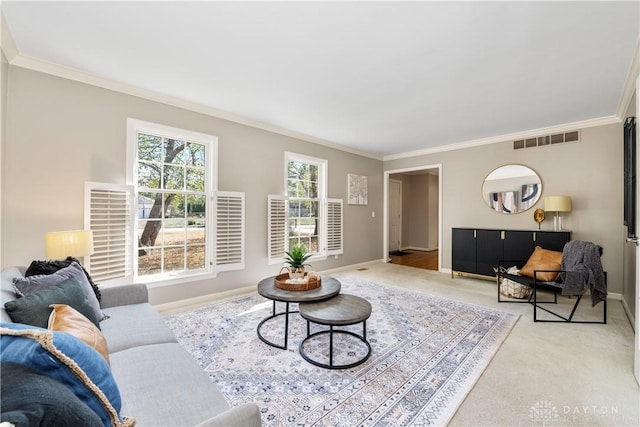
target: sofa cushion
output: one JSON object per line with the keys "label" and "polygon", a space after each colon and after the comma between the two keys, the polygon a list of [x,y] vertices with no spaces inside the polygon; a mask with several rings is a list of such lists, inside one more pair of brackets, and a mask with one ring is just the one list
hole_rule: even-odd
{"label": "sofa cushion", "polygon": [[101,331],[88,319],[79,312],[68,305],[62,304],[51,304],[52,311],[48,322],[48,329],[68,333],[81,340],[93,348],[104,357],[108,364],[109,362],[107,343]]}
{"label": "sofa cushion", "polygon": [[107,363],[97,352],[81,341],[69,334],[18,324],[0,324],[0,354],[2,361],[15,363],[29,367],[63,383],[83,402],[99,416],[104,426],[113,425],[128,425],[135,420],[130,419],[122,420],[119,415],[121,404],[120,392]]}
{"label": "sofa cushion", "polygon": [[17,295],[26,296],[52,285],[58,284],[70,278],[74,278],[77,284],[85,294],[88,302],[94,312],[94,317],[101,321],[104,317],[100,309],[100,304],[93,289],[86,276],[83,269],[78,263],[72,262],[69,266],[61,269],[49,275],[43,275],[27,277],[15,277],[14,284]]}
{"label": "sofa cushion", "polygon": [[36,326],[43,328],[47,327],[50,314],[52,310],[50,304],[65,304],[74,308],[85,316],[94,324],[99,328],[99,323],[93,310],[87,300],[86,295],[82,290],[74,278],[69,278],[59,283],[47,287],[21,298],[5,303],[5,308],[13,322]]}
{"label": "sofa cushion", "polygon": [[122,412],[135,414],[138,426],[159,426],[196,425],[230,408],[227,402],[192,356],[176,343],[164,343],[132,348],[110,355],[113,375],[118,383],[122,397]]}
{"label": "sofa cushion", "polygon": [[0,368],[1,402],[1,420],[17,426],[50,426],[73,427],[79,426],[94,427],[102,426],[102,422],[99,416],[76,396],[62,383],[27,366],[2,361]]}
{"label": "sofa cushion", "polygon": [[110,354],[134,347],[143,345],[160,343],[177,342],[176,337],[168,327],[163,319],[151,305],[147,303],[141,304],[133,304],[108,308],[103,311],[110,317],[101,322],[101,330],[107,341]]}

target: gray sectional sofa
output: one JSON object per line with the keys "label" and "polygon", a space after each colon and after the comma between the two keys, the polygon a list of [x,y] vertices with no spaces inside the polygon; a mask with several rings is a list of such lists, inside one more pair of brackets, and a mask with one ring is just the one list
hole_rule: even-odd
{"label": "gray sectional sofa", "polygon": [[[254,404],[245,404],[231,409],[222,395],[193,357],[182,348],[162,318],[148,302],[147,286],[140,284],[122,286],[101,288],[101,310],[110,318],[100,321],[100,328],[107,342],[111,371],[120,392],[122,403],[120,415],[135,418],[137,426],[261,426],[259,408]],[[13,278],[24,274],[25,268],[9,267],[1,271],[1,305],[0,316],[3,323],[11,323],[11,318],[3,307],[6,302],[16,298],[12,284]]]}

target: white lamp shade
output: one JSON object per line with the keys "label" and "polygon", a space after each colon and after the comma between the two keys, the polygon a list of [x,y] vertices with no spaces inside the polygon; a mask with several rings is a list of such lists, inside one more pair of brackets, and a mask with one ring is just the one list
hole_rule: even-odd
{"label": "white lamp shade", "polygon": [[544,210],[552,212],[571,212],[572,206],[571,198],[568,196],[548,196],[544,198]]}
{"label": "white lamp shade", "polygon": [[48,259],[63,259],[69,256],[76,257],[85,256],[93,254],[93,234],[91,230],[75,230],[73,231],[49,232],[45,233],[45,245],[46,255]]}

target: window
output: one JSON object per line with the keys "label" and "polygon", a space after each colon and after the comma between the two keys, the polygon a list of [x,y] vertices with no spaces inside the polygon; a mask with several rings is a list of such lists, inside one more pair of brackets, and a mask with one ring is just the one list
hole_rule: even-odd
{"label": "window", "polygon": [[268,252],[270,264],[282,262],[285,252],[295,245],[302,244],[316,257],[325,257],[329,255],[342,253],[342,199],[326,199],[327,160],[290,153],[285,153],[285,182],[286,196],[270,195],[268,201],[269,226],[268,231]]}
{"label": "window", "polygon": [[135,189],[135,218],[133,230],[129,237],[133,242],[133,267],[135,275],[149,281],[242,268],[244,264],[244,193],[215,192],[216,172],[217,137],[136,120],[128,119],[129,174],[128,179]]}
{"label": "window", "polygon": [[319,159],[287,153],[287,175],[287,182],[286,186],[288,199],[288,248],[302,244],[313,254],[324,254],[322,237],[323,227],[323,219],[321,204],[325,201],[326,161]]}

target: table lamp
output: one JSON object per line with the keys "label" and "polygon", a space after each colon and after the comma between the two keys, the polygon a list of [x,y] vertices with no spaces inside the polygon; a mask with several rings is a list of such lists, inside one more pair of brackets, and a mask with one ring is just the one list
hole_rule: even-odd
{"label": "table lamp", "polygon": [[71,231],[49,232],[45,233],[45,247],[47,259],[64,259],[68,257],[83,257],[94,253],[93,244],[93,232],[90,230],[75,230]]}
{"label": "table lamp", "polygon": [[544,210],[550,212],[555,212],[554,221],[554,231],[562,231],[563,229],[562,218],[559,212],[571,212],[572,206],[571,198],[568,196],[548,196],[544,198]]}

